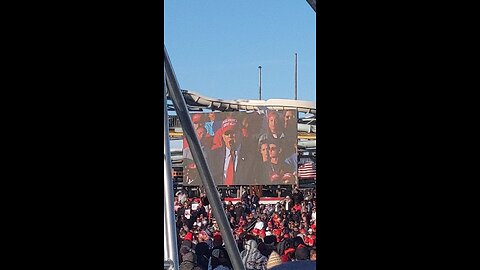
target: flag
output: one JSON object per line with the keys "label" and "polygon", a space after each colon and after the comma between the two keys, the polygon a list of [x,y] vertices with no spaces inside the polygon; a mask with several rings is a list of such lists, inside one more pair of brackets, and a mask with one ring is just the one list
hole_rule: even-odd
{"label": "flag", "polygon": [[306,162],[308,163],[301,164],[298,169],[298,178],[301,179],[309,179],[316,178],[316,164],[315,164],[312,162]]}

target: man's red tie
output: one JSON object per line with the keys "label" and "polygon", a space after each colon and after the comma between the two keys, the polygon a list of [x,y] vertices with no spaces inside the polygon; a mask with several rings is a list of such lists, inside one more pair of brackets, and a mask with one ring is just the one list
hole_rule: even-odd
{"label": "man's red tie", "polygon": [[233,153],[230,154],[229,164],[227,169],[227,173],[225,181],[225,184],[228,186],[233,185],[234,173],[234,164]]}

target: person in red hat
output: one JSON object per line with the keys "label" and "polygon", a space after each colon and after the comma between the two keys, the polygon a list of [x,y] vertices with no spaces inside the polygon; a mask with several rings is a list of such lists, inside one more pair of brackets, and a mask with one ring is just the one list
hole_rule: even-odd
{"label": "person in red hat", "polygon": [[[189,146],[185,137],[184,136],[183,143],[183,148],[184,168],[185,174],[184,172],[185,185],[194,185],[201,182],[195,163],[194,163],[192,154]],[[202,150],[206,156],[210,150],[213,143],[213,139],[207,131],[204,125],[204,118],[205,118],[203,114],[195,113],[191,117],[196,134],[201,146]]]}
{"label": "person in red hat", "polygon": [[241,234],[245,231],[244,230],[242,227],[240,227],[235,230],[236,234],[240,235]]}
{"label": "person in red hat", "polygon": [[205,122],[203,115],[199,113],[193,113],[191,117],[193,125],[195,130],[199,127],[202,126],[204,126],[204,122]]}
{"label": "person in red hat", "polygon": [[242,185],[247,184],[252,180],[255,157],[252,153],[251,148],[248,144],[244,144],[237,120],[233,118],[226,118],[222,123],[221,131],[222,133],[223,146],[211,151],[207,159],[208,160],[212,175],[216,184],[229,186],[232,185]]}
{"label": "person in red hat", "polygon": [[[224,245],[223,244],[223,239],[220,233],[218,231],[213,234],[213,248],[209,250],[211,254],[218,254],[218,252],[224,252],[225,256],[224,265],[228,267],[229,269],[233,269],[230,258],[229,257]],[[212,268],[212,257],[210,257],[208,265],[208,269],[209,269],[214,269],[214,267]]]}
{"label": "person in red hat", "polygon": [[[197,131],[201,128],[204,128],[204,124],[203,115],[198,113],[194,113],[196,114],[192,114],[191,117],[194,129],[198,136],[199,131]],[[184,149],[188,147],[188,144],[186,138],[184,138],[183,141],[183,147]]]}
{"label": "person in red hat", "polygon": [[264,230],[260,230],[258,234],[259,237],[263,240],[266,236],[266,231]]}
{"label": "person in red hat", "polygon": [[193,234],[190,232],[189,232],[185,235],[184,240],[192,241],[193,237]]}
{"label": "person in red hat", "polygon": [[267,221],[267,229],[268,231],[272,231],[273,229],[273,224],[270,220],[268,223]]}
{"label": "person in red hat", "polygon": [[215,233],[213,237],[213,246],[215,247],[224,245],[223,244],[223,239],[220,233]]}

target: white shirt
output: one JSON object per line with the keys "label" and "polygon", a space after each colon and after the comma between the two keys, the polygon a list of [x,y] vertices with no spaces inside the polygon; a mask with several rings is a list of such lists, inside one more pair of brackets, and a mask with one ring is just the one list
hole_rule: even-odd
{"label": "white shirt", "polygon": [[[225,157],[223,175],[224,175],[224,179],[226,178],[227,174],[228,167],[230,162],[230,158],[231,150],[227,148],[224,149],[226,150]],[[238,155],[241,145],[239,145],[235,152],[234,159],[234,170],[235,172],[237,167],[238,161]]]}
{"label": "white shirt", "polygon": [[264,225],[265,224],[261,221],[257,221],[254,227],[255,228],[261,230],[263,229]]}

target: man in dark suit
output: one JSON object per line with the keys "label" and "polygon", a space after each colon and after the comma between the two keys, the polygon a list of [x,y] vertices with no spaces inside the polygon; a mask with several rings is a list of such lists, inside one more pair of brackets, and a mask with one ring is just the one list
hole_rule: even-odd
{"label": "man in dark suit", "polygon": [[215,183],[219,185],[247,185],[253,182],[254,164],[256,157],[256,152],[243,140],[243,136],[237,120],[232,118],[227,118],[222,123],[221,129],[223,145],[210,152],[208,157],[209,167],[212,173]]}

